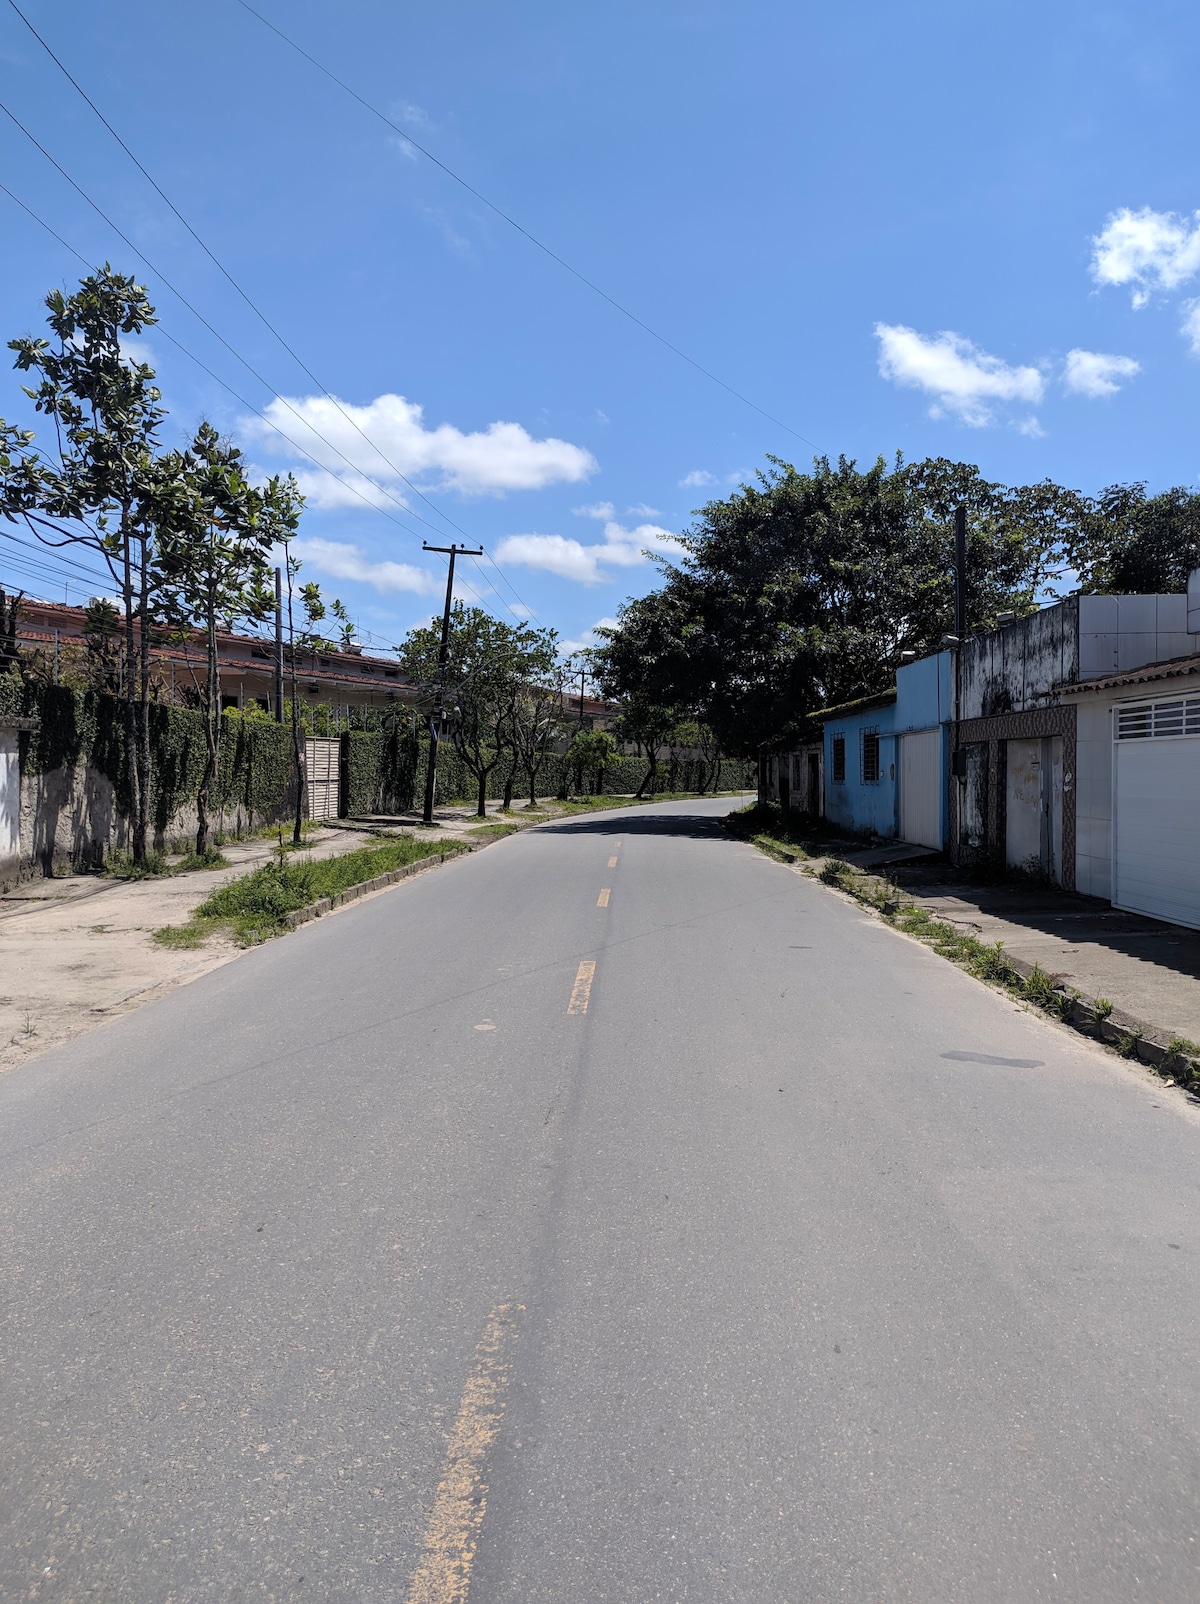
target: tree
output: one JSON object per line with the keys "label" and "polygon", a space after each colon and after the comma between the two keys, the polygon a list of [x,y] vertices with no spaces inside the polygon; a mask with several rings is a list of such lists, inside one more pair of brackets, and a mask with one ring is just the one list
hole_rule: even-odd
{"label": "tree", "polygon": [[261,622],[273,609],[274,597],[270,583],[270,556],[277,532],[272,518],[263,516],[267,497],[248,482],[240,448],[222,440],[210,423],[202,423],[189,449],[167,463],[157,557],[165,609],[185,642],[199,629],[205,640],[205,672],[200,694],[207,756],[197,792],[196,855],[203,858],[209,851],[211,797],[219,774],[222,716],[218,629],[232,630],[240,622]]}
{"label": "tree", "polygon": [[968,624],[974,629],[991,623],[1000,609],[1031,610],[1065,566],[1067,542],[1079,525],[1081,498],[1049,483],[1012,489],[985,481],[976,468],[939,459],[911,465],[879,459],[865,472],[850,460],[817,458],[808,474],[774,458],[769,468],[726,500],[708,503],[680,538],[685,555],[677,565],[663,564],[663,589],[626,605],[595,656],[603,692],[628,703],[643,724],[650,708],[708,722],[723,751],[748,756],[762,743],[794,740],[811,711],[891,684],[903,653],[934,651],[953,620],[953,511],[960,503],[968,508]]}
{"label": "tree", "polygon": [[3,515],[23,518],[40,538],[52,544],[84,544],[104,558],[121,594],[124,640],[120,679],[125,715],[126,776],[130,793],[133,861],[145,863],[149,817],[150,763],[149,715],[156,504],[162,487],[157,432],[164,414],[152,367],[124,356],[121,337],[136,336],[157,321],[143,286],[107,266],[84,279],[71,297],[55,289],[45,299],[53,340],[25,337],[8,342],[18,370],[38,376],[36,386],[24,387],[37,411],[53,421],[55,447],[52,454],[29,452],[31,437],[0,421]]}
{"label": "tree", "polygon": [[567,763],[576,767],[582,791],[584,772],[590,772],[594,778],[596,794],[604,794],[604,770],[617,756],[618,746],[614,737],[606,731],[580,730],[575,735],[566,754]]}
{"label": "tree", "polygon": [[[445,678],[447,703],[453,707],[451,733],[455,749],[477,782],[477,816],[485,818],[488,779],[509,746],[513,705],[522,679],[523,638],[532,631],[496,620],[481,609],[457,604],[452,608]],[[412,630],[400,647],[401,665],[422,690],[427,707],[432,708],[437,699],[441,621],[435,618],[429,625]]]}
{"label": "tree", "polygon": [[521,632],[521,675],[514,685],[508,727],[515,760],[506,790],[511,800],[512,777],[520,768],[528,782],[530,808],[537,807],[537,778],[563,727],[562,702],[568,667],[559,654],[557,633],[551,629],[535,630],[527,628]]}
{"label": "tree", "polygon": [[1145,482],[1109,486],[1095,498],[1084,498],[1079,530],[1069,547],[1069,558],[1085,591],[1106,593],[1178,593],[1186,589],[1189,573],[1200,564],[1200,492],[1178,486],[1149,497]]}

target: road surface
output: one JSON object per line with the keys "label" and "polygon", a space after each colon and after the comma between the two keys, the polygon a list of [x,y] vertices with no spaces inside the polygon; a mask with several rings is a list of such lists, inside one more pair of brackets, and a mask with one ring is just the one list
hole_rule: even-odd
{"label": "road surface", "polygon": [[833,892],[727,838],[711,800],[584,817],[517,836],[303,929],[0,1079],[0,1598],[55,1600],[399,1600],[411,1604],[822,1604],[826,1601],[1194,1601],[1200,1597],[1200,1127],[1182,1097],[988,990]]}

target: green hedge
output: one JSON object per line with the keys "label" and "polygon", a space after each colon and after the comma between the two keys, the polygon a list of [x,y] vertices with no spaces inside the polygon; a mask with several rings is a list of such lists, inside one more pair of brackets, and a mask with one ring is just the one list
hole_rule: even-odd
{"label": "green hedge", "polygon": [[[125,757],[124,706],[116,697],[64,687],[29,685],[25,687],[22,711],[39,719],[38,727],[22,736],[22,767],[25,772],[38,773],[90,765],[104,774],[114,786],[118,809],[128,816],[129,798]],[[250,820],[268,822],[285,814],[293,766],[290,730],[262,717],[225,713],[220,764],[213,802],[216,808],[227,812],[240,808]],[[156,831],[165,831],[175,812],[194,801],[205,763],[205,741],[202,715],[189,709],[151,703],[150,712],[152,778],[151,817]]]}
{"label": "green hedge", "polygon": [[[400,812],[420,803],[423,797],[429,742],[416,742],[408,735],[393,737],[352,732],[343,738],[347,756],[346,811],[350,814]],[[476,802],[478,782],[456,751],[443,744],[438,759],[438,803]],[[635,793],[648,768],[644,758],[625,757],[605,766],[604,789],[610,794]],[[698,762],[679,762],[674,772],[664,759],[659,766],[655,790],[697,790],[701,778]],[[551,755],[538,772],[538,793],[544,797],[558,794],[565,766],[569,790],[576,791],[578,775],[562,756]],[[731,789],[754,784],[754,765],[728,759],[723,764],[717,789]],[[502,759],[488,777],[487,798],[501,799],[512,765],[508,757]],[[527,800],[527,780],[523,770],[517,770],[513,789],[514,801]],[[594,775],[584,774],[584,788],[592,786]]]}

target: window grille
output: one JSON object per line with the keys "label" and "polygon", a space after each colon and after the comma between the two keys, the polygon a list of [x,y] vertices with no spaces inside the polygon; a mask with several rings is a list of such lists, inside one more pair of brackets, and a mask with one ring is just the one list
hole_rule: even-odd
{"label": "window grille", "polygon": [[862,737],[862,760],[861,764],[862,784],[876,784],[880,778],[880,738],[877,731],[864,731]]}
{"label": "window grille", "polygon": [[845,739],[841,736],[833,737],[832,746],[832,763],[834,783],[845,783]]}
{"label": "window grille", "polygon": [[1161,738],[1200,734],[1200,698],[1180,698],[1169,701],[1137,704],[1118,709],[1115,734],[1117,740]]}

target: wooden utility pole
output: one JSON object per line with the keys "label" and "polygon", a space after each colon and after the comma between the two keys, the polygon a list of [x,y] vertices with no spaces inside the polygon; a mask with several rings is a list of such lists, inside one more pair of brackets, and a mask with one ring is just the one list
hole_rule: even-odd
{"label": "wooden utility pole", "polygon": [[456,555],[482,555],[482,548],[469,548],[453,543],[448,547],[439,547],[423,542],[423,550],[442,553],[449,556],[449,566],[439,654],[435,705],[430,722],[430,746],[427,767],[423,813],[423,823],[430,826],[433,822],[433,812],[436,784],[436,767],[445,709],[445,670],[447,662]]}
{"label": "wooden utility pole", "polygon": [[275,706],[275,721],[282,724],[284,718],[283,697],[283,620],[282,597],[282,575],[280,567],[275,567],[275,631],[274,654]]}

